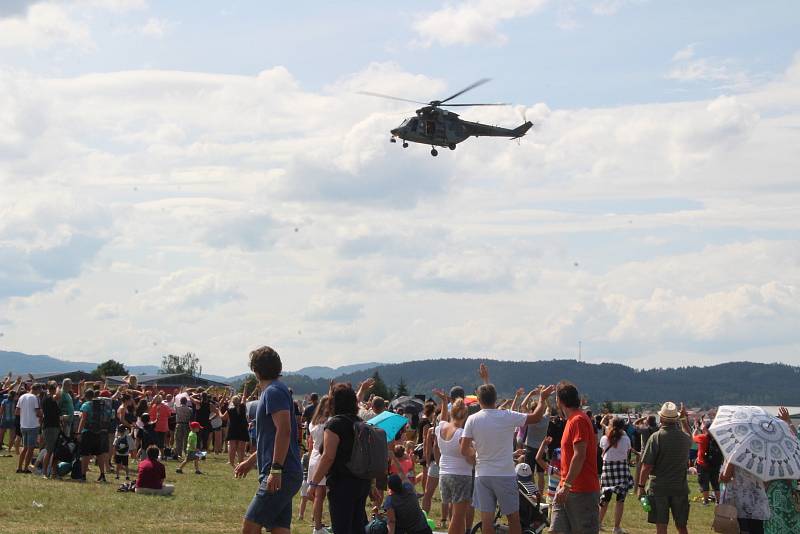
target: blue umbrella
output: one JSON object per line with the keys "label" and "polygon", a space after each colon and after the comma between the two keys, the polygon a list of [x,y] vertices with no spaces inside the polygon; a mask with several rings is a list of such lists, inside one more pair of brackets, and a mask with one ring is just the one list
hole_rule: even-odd
{"label": "blue umbrella", "polygon": [[367,421],[368,424],[375,426],[384,430],[388,441],[392,441],[399,431],[408,424],[408,420],[403,416],[387,411],[385,411]]}

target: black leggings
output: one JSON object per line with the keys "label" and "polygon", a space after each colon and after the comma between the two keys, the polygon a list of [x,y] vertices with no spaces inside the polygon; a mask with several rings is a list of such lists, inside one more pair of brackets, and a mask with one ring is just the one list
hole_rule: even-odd
{"label": "black leggings", "polygon": [[742,518],[738,518],[740,529],[741,534],[764,534],[764,520]]}
{"label": "black leggings", "polygon": [[366,501],[369,495],[370,487],[370,481],[347,476],[338,476],[327,479],[327,485],[330,515],[333,531],[337,534],[363,534],[368,521],[365,509]]}

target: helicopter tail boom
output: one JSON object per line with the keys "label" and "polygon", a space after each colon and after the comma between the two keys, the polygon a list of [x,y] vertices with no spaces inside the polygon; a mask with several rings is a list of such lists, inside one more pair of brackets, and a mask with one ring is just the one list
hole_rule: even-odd
{"label": "helicopter tail boom", "polygon": [[469,136],[484,137],[482,136],[508,137],[512,139],[516,139],[525,135],[532,126],[532,122],[527,121],[518,127],[513,129],[487,125],[467,121],[463,121]]}
{"label": "helicopter tail boom", "polygon": [[513,130],[514,136],[510,139],[517,139],[524,136],[533,125],[532,121],[526,121],[525,123],[518,127]]}

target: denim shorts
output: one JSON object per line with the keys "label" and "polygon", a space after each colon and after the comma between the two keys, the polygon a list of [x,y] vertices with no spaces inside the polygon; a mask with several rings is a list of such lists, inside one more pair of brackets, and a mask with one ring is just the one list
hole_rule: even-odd
{"label": "denim shorts", "polygon": [[258,524],[267,529],[280,528],[291,529],[291,523],[293,510],[292,503],[293,496],[299,491],[302,484],[302,472],[295,473],[283,471],[281,478],[281,489],[274,493],[267,492],[267,476],[262,480],[245,514],[245,519]]}
{"label": "denim shorts", "polygon": [[474,480],[473,501],[473,505],[475,509],[481,512],[494,513],[499,505],[502,514],[507,516],[519,511],[519,499],[516,474],[511,476],[476,476]]}
{"label": "denim shorts", "polygon": [[21,428],[22,442],[23,448],[31,448],[36,447],[39,433],[39,427],[35,428]]}

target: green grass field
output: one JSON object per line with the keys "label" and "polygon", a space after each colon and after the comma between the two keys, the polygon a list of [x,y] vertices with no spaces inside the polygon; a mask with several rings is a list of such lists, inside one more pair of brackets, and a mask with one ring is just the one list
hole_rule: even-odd
{"label": "green grass field", "polygon": [[[94,483],[99,472],[93,465],[85,483],[47,480],[35,475],[15,474],[17,457],[0,457],[0,533],[72,533],[81,532],[104,533],[128,531],[170,533],[238,532],[243,514],[257,486],[256,473],[252,472],[245,480],[235,480],[225,458],[212,456],[201,465],[205,475],[195,475],[188,465],[184,475],[175,475],[176,462],[166,462],[168,482],[176,485],[175,495],[171,497],[144,496],[116,491],[119,483],[112,476],[108,484]],[[638,502],[629,496],[622,526],[632,534],[654,532]],[[695,532],[708,531],[713,515],[712,507],[703,507],[693,503],[689,530]],[[311,534],[311,509],[309,505],[305,521],[294,521],[292,532]],[[440,505],[437,497],[431,515],[438,521]],[[610,532],[613,509],[609,509],[605,524]],[[691,485],[694,492],[697,486],[693,479]],[[298,510],[300,499],[296,497],[295,505]],[[34,501],[41,504],[41,508],[33,505]]]}

